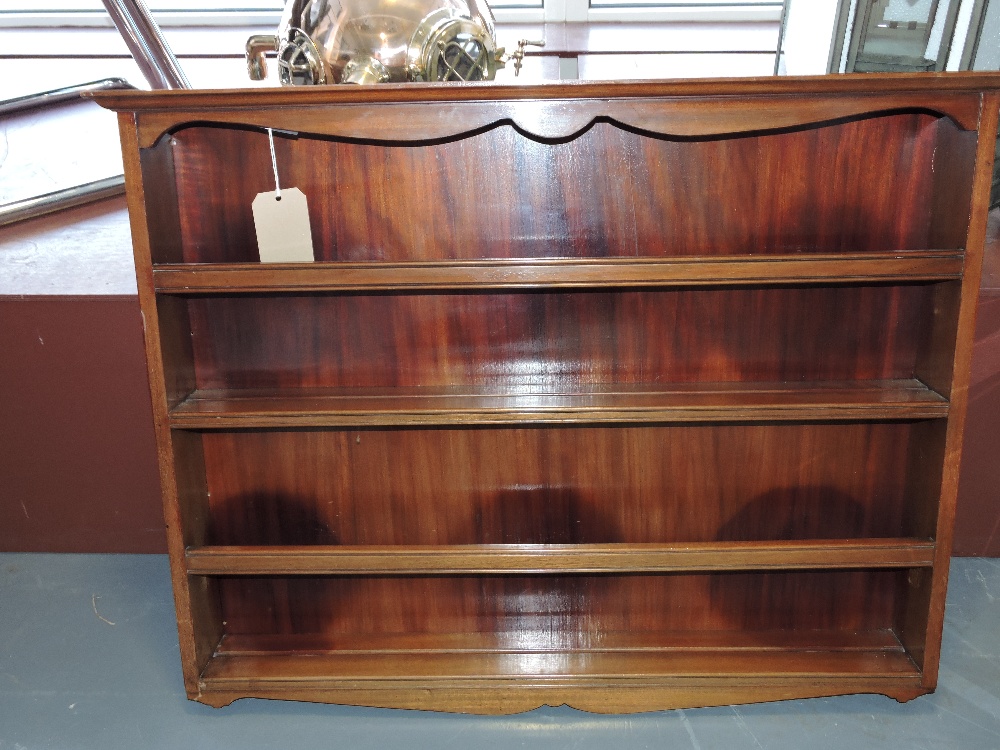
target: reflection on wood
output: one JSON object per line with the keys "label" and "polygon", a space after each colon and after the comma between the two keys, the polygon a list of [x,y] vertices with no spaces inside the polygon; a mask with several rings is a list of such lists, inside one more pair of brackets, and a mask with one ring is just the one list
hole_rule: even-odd
{"label": "reflection on wood", "polygon": [[[300,138],[275,141],[282,183],[300,188],[308,198],[317,261],[414,261],[456,259],[646,257],[896,251],[929,248],[928,231],[935,216],[960,210],[962,196],[933,190],[934,153],[946,133],[962,144],[974,139],[974,133],[956,133],[952,123],[926,114],[900,114],[778,134],[707,140],[651,138],[602,122],[566,143],[539,143],[505,125],[471,137],[415,148]],[[255,194],[274,188],[266,134],[213,128],[190,128],[155,149],[172,151],[178,188],[185,262],[239,263],[258,260],[250,207]],[[859,141],[882,144],[862,160],[845,160],[841,154]],[[962,248],[964,233],[938,237],[940,248]],[[967,149],[959,155],[961,169],[970,170],[973,154]],[[238,182],[226,179],[234,171],[242,175]]]}
{"label": "reflection on wood", "polygon": [[509,294],[224,296],[191,298],[189,306],[199,389],[335,387],[359,388],[479,386],[532,389],[614,384],[912,379],[917,353],[922,349],[933,312],[931,285],[712,290],[528,293]]}

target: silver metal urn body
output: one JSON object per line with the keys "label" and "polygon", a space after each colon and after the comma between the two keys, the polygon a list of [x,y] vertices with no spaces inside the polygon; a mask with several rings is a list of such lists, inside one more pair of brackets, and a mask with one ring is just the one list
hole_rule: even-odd
{"label": "silver metal urn body", "polygon": [[286,5],[277,35],[252,36],[247,43],[248,68],[251,79],[260,80],[266,77],[265,52],[276,51],[280,82],[284,85],[353,83],[358,84],[417,81],[464,81],[493,80],[498,67],[504,66],[504,50],[496,47],[493,15],[485,0],[291,0]]}

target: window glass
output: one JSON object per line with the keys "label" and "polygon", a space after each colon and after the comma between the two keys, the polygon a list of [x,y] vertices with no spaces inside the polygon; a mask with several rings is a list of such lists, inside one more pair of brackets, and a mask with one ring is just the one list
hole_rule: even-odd
{"label": "window glass", "polygon": [[590,6],[595,8],[604,7],[610,8],[621,7],[651,7],[669,9],[702,10],[706,13],[728,9],[733,10],[765,8],[781,8],[783,2],[772,0],[746,0],[742,2],[674,2],[659,0],[590,0]]}

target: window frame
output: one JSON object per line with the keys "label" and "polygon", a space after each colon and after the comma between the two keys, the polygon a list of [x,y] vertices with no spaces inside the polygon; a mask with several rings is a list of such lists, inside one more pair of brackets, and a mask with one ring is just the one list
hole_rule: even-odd
{"label": "window frame", "polygon": [[[781,0],[747,0],[743,2],[695,2],[691,0],[657,4],[644,0],[591,7],[591,0],[541,0],[538,7],[512,6],[502,7],[503,0],[497,0],[498,7],[492,8],[498,23],[622,22],[680,22],[779,21],[783,4]],[[196,7],[189,10],[156,10],[157,2],[150,2],[157,23],[164,27],[205,26],[248,26],[277,27],[281,10],[263,10],[264,0],[230,0],[214,0],[215,8]],[[0,0],[0,27],[113,27],[112,19],[103,8],[87,8],[88,0],[55,0],[47,10],[27,5],[23,0]]]}

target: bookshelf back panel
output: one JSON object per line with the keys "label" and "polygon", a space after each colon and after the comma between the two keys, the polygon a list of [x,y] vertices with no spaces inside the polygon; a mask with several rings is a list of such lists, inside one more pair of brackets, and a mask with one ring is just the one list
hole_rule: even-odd
{"label": "bookshelf back panel", "polygon": [[209,509],[207,542],[226,545],[384,545],[656,543],[909,536],[919,512],[907,494],[906,472],[912,451],[926,453],[918,423],[882,423],[612,427],[237,431],[203,433]]}
{"label": "bookshelf back panel", "polygon": [[400,387],[426,386],[569,387],[593,384],[871,380],[914,377],[915,366],[932,326],[934,285],[746,289],[486,294],[213,296],[190,298],[189,309],[197,386],[201,388]]}
{"label": "bookshelf back panel", "polygon": [[[635,132],[601,120],[571,139],[545,143],[525,136],[507,123],[457,139],[416,144],[355,142],[304,135],[274,140],[281,186],[301,188],[308,200],[316,259],[329,261],[414,260],[483,258],[687,256],[924,249],[932,239],[941,248],[960,248],[964,242],[964,224],[952,217],[968,216],[969,182],[974,159],[975,133],[959,130],[949,119],[924,113],[904,112],[753,135],[706,138],[674,138]],[[145,161],[172,165],[184,262],[255,262],[258,256],[250,206],[255,194],[275,189],[267,136],[262,131],[200,126],[181,129],[152,150],[170,150],[172,157]],[[935,180],[935,154],[941,142],[949,145],[949,180]],[[173,243],[165,243],[153,261],[179,261]]]}
{"label": "bookshelf back panel", "polygon": [[321,577],[220,579],[223,620],[227,634],[425,635],[494,634],[498,645],[525,650],[544,650],[600,647],[608,634],[714,631],[829,631],[856,632],[892,629],[905,571],[850,571],[840,572],[720,573],[708,575],[627,575],[325,578]]}

